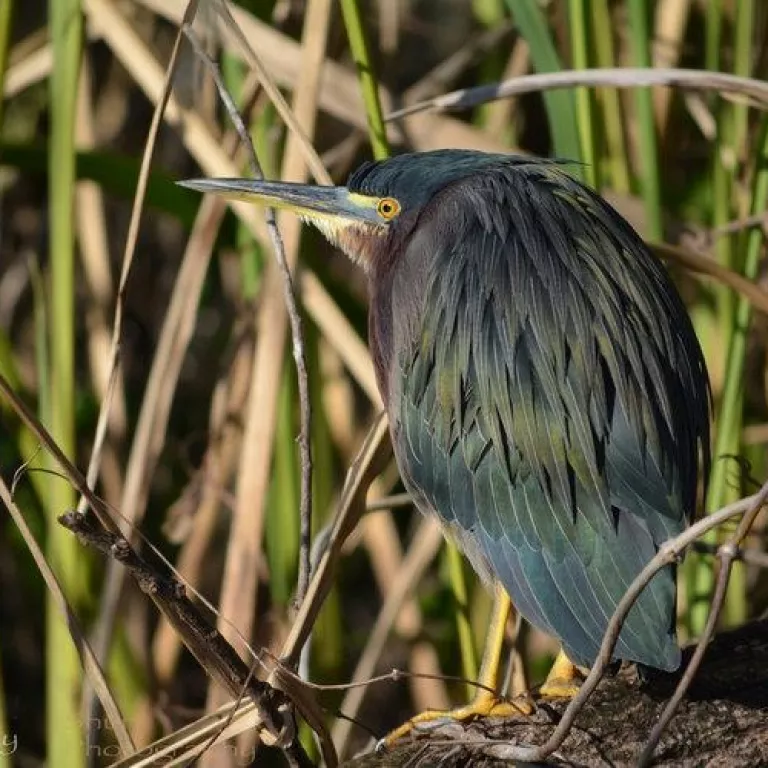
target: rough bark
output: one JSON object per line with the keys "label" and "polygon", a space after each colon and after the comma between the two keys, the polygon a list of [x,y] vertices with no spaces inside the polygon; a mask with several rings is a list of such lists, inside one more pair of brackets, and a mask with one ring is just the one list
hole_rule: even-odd
{"label": "rough bark", "polygon": [[[656,749],[654,765],[682,767],[719,766],[768,766],[768,620],[719,635],[710,645],[694,683]],[[576,720],[575,726],[558,752],[551,757],[547,765],[568,766],[634,766],[650,732],[680,676],[653,672],[642,682],[633,666],[627,666],[610,678],[604,679]],[[490,720],[464,725],[452,723],[403,741],[387,754],[364,754],[345,764],[360,768],[414,766],[494,766],[510,764],[493,756],[492,745],[470,746],[466,742],[479,739],[501,740],[509,744],[540,744],[545,740],[566,704],[541,705],[533,717],[508,721]],[[683,669],[693,650],[686,649]]]}

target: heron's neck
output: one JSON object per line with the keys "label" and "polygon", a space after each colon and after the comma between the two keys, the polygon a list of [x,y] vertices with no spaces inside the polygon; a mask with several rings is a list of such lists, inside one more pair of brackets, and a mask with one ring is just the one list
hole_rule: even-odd
{"label": "heron's neck", "polygon": [[391,276],[385,284],[378,283],[373,279],[369,279],[369,306],[368,327],[369,345],[378,387],[386,408],[389,404],[390,384],[389,378],[393,362],[392,353],[393,330]]}

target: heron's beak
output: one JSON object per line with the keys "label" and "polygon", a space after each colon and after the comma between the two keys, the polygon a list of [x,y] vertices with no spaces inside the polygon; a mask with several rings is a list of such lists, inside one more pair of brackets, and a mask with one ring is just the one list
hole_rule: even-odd
{"label": "heron's beak", "polygon": [[317,186],[292,183],[232,178],[228,179],[200,179],[178,182],[182,186],[206,193],[213,193],[231,200],[238,200],[292,211],[322,228],[332,222],[341,227],[356,223],[380,226],[381,222],[376,212],[377,198],[352,193],[345,187]]}

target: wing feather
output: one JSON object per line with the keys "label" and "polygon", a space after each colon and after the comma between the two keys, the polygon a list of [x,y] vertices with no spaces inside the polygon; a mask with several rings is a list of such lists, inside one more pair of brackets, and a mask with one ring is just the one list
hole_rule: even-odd
{"label": "wing feather", "polygon": [[[709,396],[703,359],[684,308],[662,268],[627,224],[606,203],[551,164],[518,162],[510,167],[500,164],[438,194],[422,213],[413,242],[401,259],[399,285],[409,285],[408,270],[427,278],[412,289],[423,293],[417,318],[392,309],[392,324],[402,340],[412,328],[417,333],[398,348],[389,404],[395,447],[404,481],[424,507],[451,526],[481,572],[498,577],[529,620],[560,638],[575,660],[591,663],[609,618],[627,588],[663,540],[680,531],[693,511],[701,452],[708,467]],[[670,567],[657,575],[637,602],[623,628],[615,656],[673,669],[680,658],[674,638],[674,571]]]}

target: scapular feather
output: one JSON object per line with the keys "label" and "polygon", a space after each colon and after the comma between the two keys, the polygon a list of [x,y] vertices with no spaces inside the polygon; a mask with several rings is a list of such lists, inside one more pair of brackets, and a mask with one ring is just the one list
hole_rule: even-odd
{"label": "scapular feather", "polygon": [[[630,226],[603,200],[569,176],[558,163],[469,152],[417,154],[366,167],[349,185],[363,193],[396,194],[407,214],[401,227],[394,226],[386,245],[397,254],[372,271],[371,342],[390,417],[395,451],[403,478],[422,509],[436,514],[455,534],[482,576],[499,578],[527,619],[560,637],[574,661],[590,664],[618,600],[664,539],[681,531],[694,511],[700,454],[707,472],[709,459],[709,394],[705,364],[686,311],[667,274]],[[674,570],[668,567],[653,579],[626,620],[615,655],[666,669],[675,668],[680,656],[674,638]]]}

